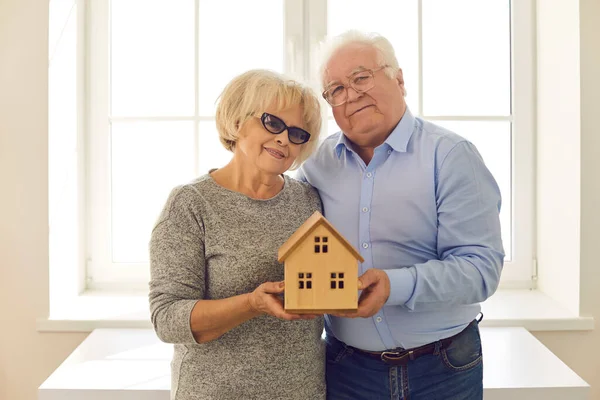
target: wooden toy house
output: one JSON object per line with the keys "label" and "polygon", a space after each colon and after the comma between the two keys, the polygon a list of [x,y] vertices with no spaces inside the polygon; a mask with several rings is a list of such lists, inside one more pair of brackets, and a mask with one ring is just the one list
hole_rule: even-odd
{"label": "wooden toy house", "polygon": [[284,307],[287,312],[300,314],[305,313],[330,313],[338,311],[356,311],[358,303],[358,262],[365,261],[358,252],[325,218],[321,213],[315,212],[310,218],[306,220],[288,240],[278,250],[278,261],[284,263],[285,273],[285,284]]}

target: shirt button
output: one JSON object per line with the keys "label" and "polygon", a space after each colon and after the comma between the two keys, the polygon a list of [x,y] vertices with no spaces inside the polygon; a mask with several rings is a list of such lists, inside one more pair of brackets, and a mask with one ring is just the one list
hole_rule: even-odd
{"label": "shirt button", "polygon": [[393,151],[389,150],[387,152],[388,154],[392,154],[390,153]]}
{"label": "shirt button", "polygon": [[364,212],[368,212],[369,211],[368,207],[363,207],[362,210]]}
{"label": "shirt button", "polygon": [[370,172],[369,172],[365,175],[369,178],[373,177],[372,176],[372,173]]}
{"label": "shirt button", "polygon": [[376,320],[378,323],[382,321],[382,318],[381,317],[377,317]]}
{"label": "shirt button", "polygon": [[367,249],[369,246],[369,244],[365,242],[362,246],[363,246],[363,248]]}

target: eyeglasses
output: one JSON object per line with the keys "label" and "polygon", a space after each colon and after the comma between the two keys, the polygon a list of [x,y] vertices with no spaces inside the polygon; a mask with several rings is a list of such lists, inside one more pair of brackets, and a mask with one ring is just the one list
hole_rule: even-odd
{"label": "eyeglasses", "polygon": [[284,121],[277,117],[271,114],[267,113],[263,113],[260,118],[261,122],[265,129],[271,133],[275,134],[279,134],[286,130],[288,131],[288,138],[291,143],[297,144],[301,144],[305,143],[309,141],[311,135],[306,131],[300,128],[287,126]]}
{"label": "eyeglasses", "polygon": [[[375,86],[374,73],[390,66],[387,64],[375,69],[368,69],[356,72],[348,76],[349,86],[359,93],[364,93],[371,89]],[[340,84],[335,84],[323,92],[322,95],[327,102],[333,107],[339,106],[347,102],[348,96],[348,86]]]}

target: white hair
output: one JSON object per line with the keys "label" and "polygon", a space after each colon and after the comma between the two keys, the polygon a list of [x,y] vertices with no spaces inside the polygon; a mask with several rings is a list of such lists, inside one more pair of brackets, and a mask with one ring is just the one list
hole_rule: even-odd
{"label": "white hair", "polygon": [[351,45],[363,45],[374,48],[378,54],[378,62],[380,66],[387,65],[392,68],[385,68],[385,74],[392,80],[399,68],[399,64],[396,57],[394,49],[389,40],[377,33],[368,33],[355,30],[349,30],[337,36],[328,39],[321,44],[320,55],[319,59],[322,60],[320,64],[319,76],[321,81],[321,85],[323,85],[327,66],[333,56],[340,50]]}

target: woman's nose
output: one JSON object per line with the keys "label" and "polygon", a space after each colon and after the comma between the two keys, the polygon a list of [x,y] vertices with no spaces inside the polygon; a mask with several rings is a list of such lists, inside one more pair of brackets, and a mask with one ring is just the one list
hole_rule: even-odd
{"label": "woman's nose", "polygon": [[285,131],[281,133],[276,137],[276,143],[283,146],[284,145],[288,144],[287,136],[287,132]]}

